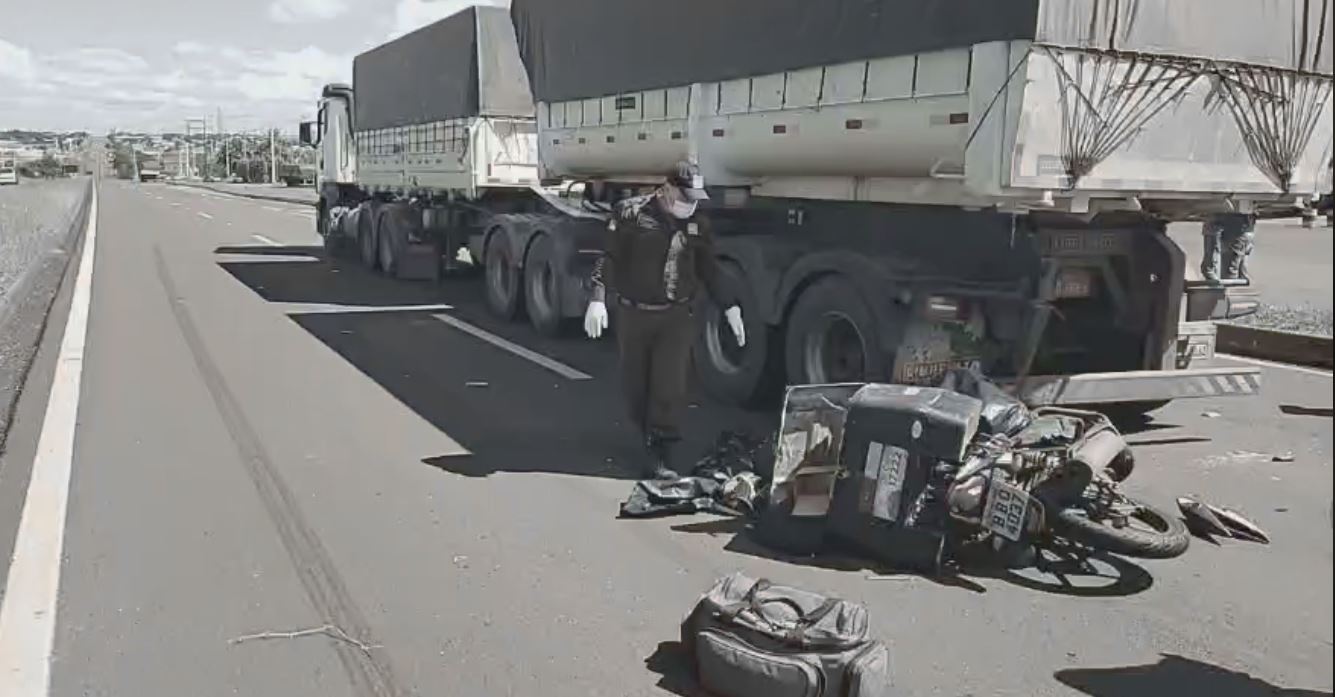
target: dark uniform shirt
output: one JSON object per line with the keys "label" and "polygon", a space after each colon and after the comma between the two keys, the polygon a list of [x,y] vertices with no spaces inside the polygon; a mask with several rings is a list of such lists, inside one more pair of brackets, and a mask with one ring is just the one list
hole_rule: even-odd
{"label": "dark uniform shirt", "polygon": [[721,285],[713,247],[713,240],[705,218],[697,215],[683,221],[667,214],[653,194],[624,200],[615,207],[606,233],[604,254],[597,263],[592,276],[595,300],[604,300],[608,287],[621,298],[638,304],[653,305],[685,304],[695,299],[702,285],[719,307],[728,307],[732,302]]}

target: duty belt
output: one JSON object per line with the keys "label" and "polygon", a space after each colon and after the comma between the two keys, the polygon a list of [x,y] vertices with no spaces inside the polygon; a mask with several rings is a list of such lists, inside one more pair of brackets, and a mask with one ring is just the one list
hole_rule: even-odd
{"label": "duty belt", "polygon": [[617,301],[621,306],[638,310],[654,312],[665,311],[677,307],[688,305],[691,301],[654,303],[648,303],[631,300],[627,298],[618,296]]}

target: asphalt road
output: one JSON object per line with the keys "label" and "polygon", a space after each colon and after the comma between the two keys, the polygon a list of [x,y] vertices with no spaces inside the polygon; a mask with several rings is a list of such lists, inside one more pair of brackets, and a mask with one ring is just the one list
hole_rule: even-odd
{"label": "asphalt road", "polygon": [[[320,257],[308,208],[249,201],[177,188],[109,182],[103,185],[56,620],[51,695],[192,696],[540,695],[577,697],[692,694],[676,644],[680,619],[714,578],[735,570],[838,594],[869,605],[876,634],[891,645],[896,696],[1203,695],[1330,694],[1332,687],[1332,384],[1328,374],[1267,367],[1263,397],[1176,403],[1131,434],[1141,458],[1130,488],[1163,505],[1188,492],[1247,512],[1272,534],[1273,545],[1196,543],[1182,559],[1159,562],[1100,561],[1101,576],[967,574],[952,583],[912,576],[877,577],[851,560],[812,561],[779,557],[754,544],[733,521],[708,517],[617,521],[617,503],[629,492],[634,443],[621,422],[611,343],[539,339],[525,328],[487,319],[476,280],[451,280],[440,287],[392,282]],[[25,395],[0,475],[0,559],[7,559],[39,432],[59,336],[48,336]],[[778,416],[700,404],[690,412],[697,450],[722,427],[773,428]],[[459,326],[483,329],[592,377],[577,381],[489,343]],[[300,630],[334,624],[367,649],[321,635],[233,641],[256,633]],[[59,302],[52,326],[62,326],[69,299]]]}
{"label": "asphalt road", "polygon": [[213,191],[236,194],[240,196],[255,196],[266,198],[280,199],[286,202],[314,204],[317,199],[314,187],[298,187],[278,186],[266,184],[239,184],[219,182],[196,182],[181,185],[202,188]]}

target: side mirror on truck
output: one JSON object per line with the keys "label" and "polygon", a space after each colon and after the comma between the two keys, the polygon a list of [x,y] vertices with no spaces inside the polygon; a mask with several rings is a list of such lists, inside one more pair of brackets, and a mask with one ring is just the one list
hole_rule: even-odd
{"label": "side mirror on truck", "polygon": [[313,131],[314,121],[306,121],[299,124],[299,140],[301,144],[312,146],[316,145]]}

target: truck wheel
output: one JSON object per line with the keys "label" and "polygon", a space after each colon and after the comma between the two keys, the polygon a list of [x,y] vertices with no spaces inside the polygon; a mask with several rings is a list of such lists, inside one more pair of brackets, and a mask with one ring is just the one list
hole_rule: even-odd
{"label": "truck wheel", "polygon": [[486,302],[490,310],[501,319],[512,320],[518,315],[520,303],[520,286],[519,271],[515,263],[507,240],[501,232],[494,234],[485,251]]}
{"label": "truck wheel", "polygon": [[563,326],[563,300],[562,291],[564,274],[557,260],[555,246],[550,237],[544,234],[538,236],[530,247],[524,268],[525,307],[530,323],[539,334],[546,336],[558,336]]}
{"label": "truck wheel", "polygon": [[776,351],[772,350],[768,327],[760,312],[753,290],[738,267],[730,263],[720,263],[720,282],[737,293],[736,300],[742,311],[747,341],[745,346],[739,346],[723,315],[723,310],[712,303],[705,304],[694,349],[693,362],[698,382],[704,391],[716,400],[729,404],[752,405],[762,400],[774,385]]}
{"label": "truck wheel", "polygon": [[345,238],[340,224],[335,223],[327,206],[321,204],[317,219],[317,232],[321,235],[326,258],[332,260],[342,256],[345,250]]}
{"label": "truck wheel", "polygon": [[878,329],[875,316],[855,287],[842,278],[832,277],[817,282],[804,291],[789,317],[785,346],[787,377],[789,385],[810,384],[852,383],[882,380],[888,375],[886,358],[877,345]]}
{"label": "truck wheel", "polygon": [[375,220],[377,212],[374,207],[364,205],[359,211],[357,218],[357,236],[359,244],[361,261],[366,268],[374,270],[377,264],[378,248],[376,237]]}

